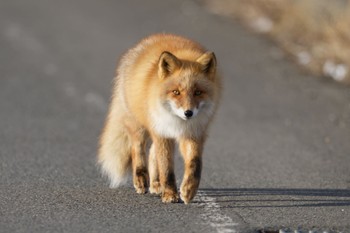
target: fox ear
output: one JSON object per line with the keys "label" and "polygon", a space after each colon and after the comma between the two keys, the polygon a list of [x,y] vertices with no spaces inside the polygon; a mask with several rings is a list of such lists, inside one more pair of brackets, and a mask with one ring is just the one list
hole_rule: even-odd
{"label": "fox ear", "polygon": [[216,68],[217,63],[216,60],[215,54],[212,52],[207,52],[205,53],[199,57],[196,61],[202,65],[202,71],[207,74],[215,74]]}
{"label": "fox ear", "polygon": [[158,74],[160,78],[164,78],[168,76],[168,75],[172,73],[181,66],[181,61],[175,56],[172,53],[165,51],[160,55],[158,66]]}

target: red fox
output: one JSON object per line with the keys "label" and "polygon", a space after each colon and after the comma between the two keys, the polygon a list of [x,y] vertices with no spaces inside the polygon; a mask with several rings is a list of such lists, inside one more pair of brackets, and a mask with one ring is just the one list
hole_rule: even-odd
{"label": "red fox", "polygon": [[[208,127],[217,108],[220,95],[220,78],[217,74],[217,63],[214,53],[207,51],[199,44],[191,40],[176,35],[166,34],[155,34],[144,39],[122,57],[118,67],[109,111],[101,137],[98,158],[102,171],[110,179],[110,187],[114,188],[126,182],[128,172],[132,167],[133,183],[137,193],[142,194],[148,191],[153,194],[160,194],[163,203],[178,202],[180,197],[186,205],[192,200],[196,193],[199,185],[202,167],[202,153]],[[174,169],[173,154],[176,141],[184,160],[184,174],[179,197],[177,190]],[[148,163],[146,156],[147,141],[150,137],[152,142],[149,152]]]}

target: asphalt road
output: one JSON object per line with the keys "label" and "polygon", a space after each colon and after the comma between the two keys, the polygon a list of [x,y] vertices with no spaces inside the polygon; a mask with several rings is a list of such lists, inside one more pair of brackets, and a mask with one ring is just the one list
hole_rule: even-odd
{"label": "asphalt road", "polygon": [[[5,0],[0,3],[0,232],[252,232],[262,229],[309,230],[350,232],[350,89],[332,82],[307,75],[283,58],[280,51],[269,42],[247,32],[234,22],[209,14],[195,1],[143,1],[79,0],[75,1],[31,0]],[[212,128],[205,150],[203,175],[199,193],[192,204],[162,204],[158,197],[150,195],[137,195],[131,185],[111,191],[95,165],[97,141],[106,114],[116,62],[123,52],[143,37],[155,32],[177,33],[197,40],[216,53],[224,78],[224,93],[220,109]],[[178,155],[176,161],[177,181],[181,181],[182,161]]]}

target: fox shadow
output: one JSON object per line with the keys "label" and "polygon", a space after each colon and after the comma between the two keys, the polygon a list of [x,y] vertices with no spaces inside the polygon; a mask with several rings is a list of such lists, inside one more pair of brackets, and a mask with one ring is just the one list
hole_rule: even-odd
{"label": "fox shadow", "polygon": [[201,188],[198,192],[200,202],[204,202],[209,199],[219,203],[222,208],[251,208],[300,207],[341,207],[350,206],[350,189],[294,189],[272,188],[223,188],[219,189],[213,188]]}

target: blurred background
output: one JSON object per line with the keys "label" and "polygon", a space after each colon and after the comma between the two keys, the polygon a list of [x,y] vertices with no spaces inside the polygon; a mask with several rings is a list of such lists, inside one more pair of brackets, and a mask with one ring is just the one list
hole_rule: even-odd
{"label": "blurred background", "polygon": [[214,13],[232,17],[240,21],[249,28],[258,33],[265,34],[275,42],[298,64],[306,70],[318,76],[325,76],[330,77],[336,81],[350,85],[350,0],[309,0],[305,1],[301,0],[220,0],[216,1],[210,0],[203,0],[209,10]]}

